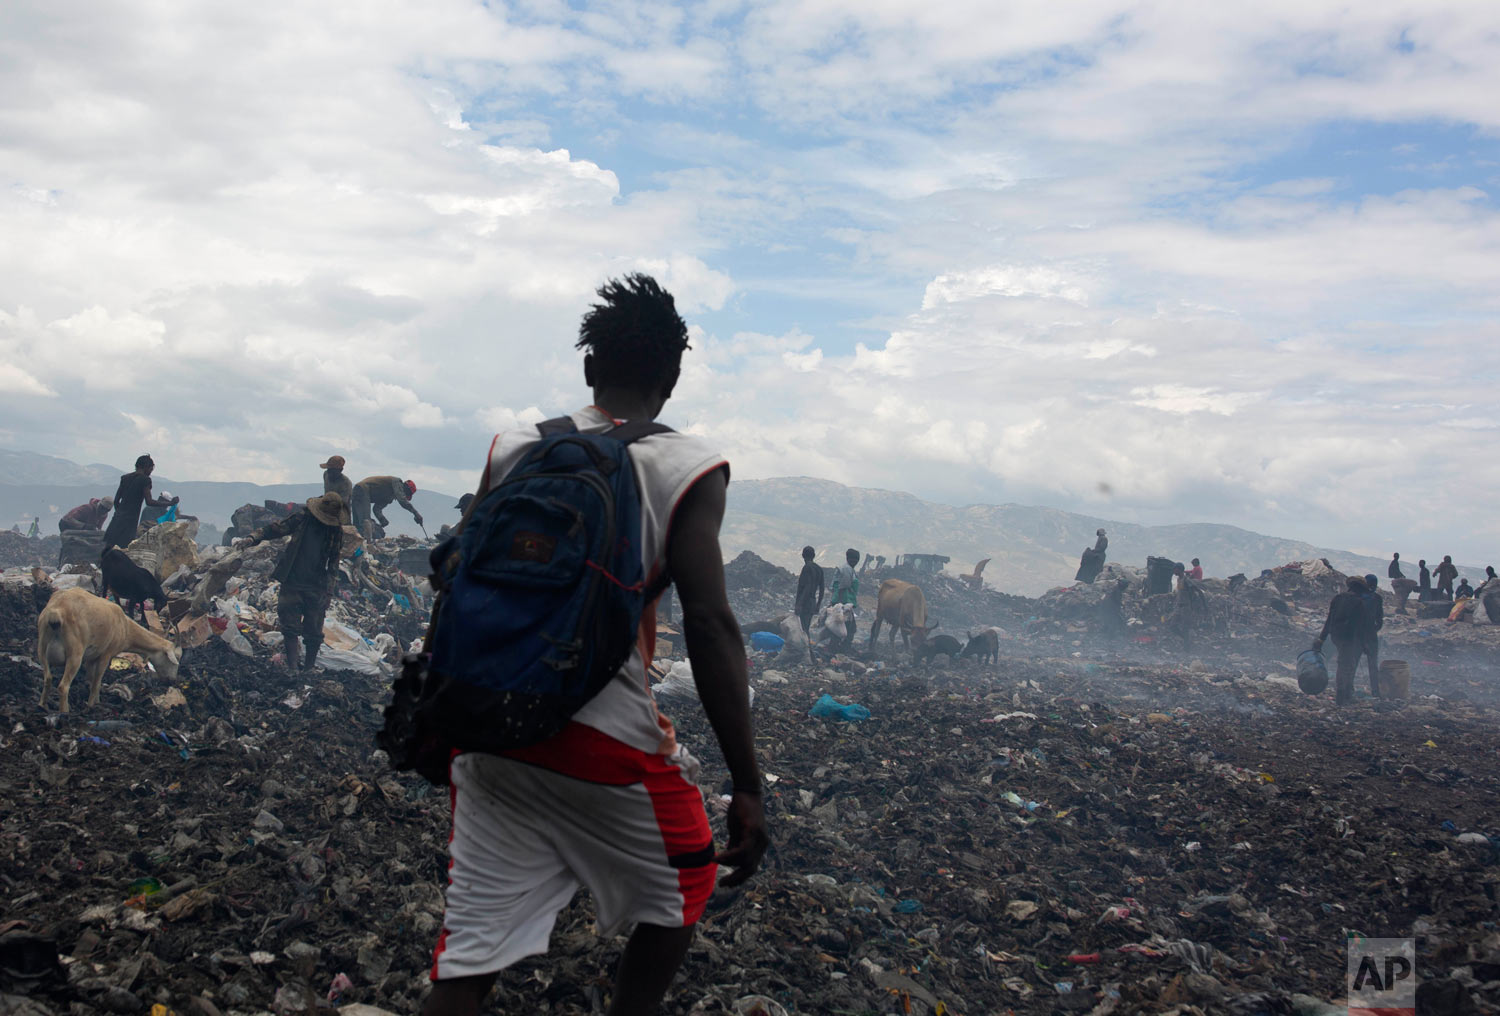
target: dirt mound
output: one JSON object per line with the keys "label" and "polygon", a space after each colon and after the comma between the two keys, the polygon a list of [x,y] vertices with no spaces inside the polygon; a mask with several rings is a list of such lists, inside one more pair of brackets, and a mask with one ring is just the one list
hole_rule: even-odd
{"label": "dirt mound", "polygon": [[724,570],[726,587],[732,590],[789,590],[794,594],[797,578],[793,573],[746,550],[726,565]]}
{"label": "dirt mound", "polygon": [[41,538],[32,539],[10,530],[2,530],[0,534],[0,568],[30,567],[37,566],[56,566],[61,547],[61,536],[55,533]]}

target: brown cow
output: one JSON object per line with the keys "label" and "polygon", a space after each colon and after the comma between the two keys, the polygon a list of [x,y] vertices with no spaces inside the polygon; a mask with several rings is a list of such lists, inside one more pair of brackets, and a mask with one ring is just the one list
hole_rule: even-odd
{"label": "brown cow", "polygon": [[893,645],[898,628],[907,648],[920,647],[928,634],[938,627],[937,622],[928,623],[925,598],[920,588],[910,583],[895,579],[885,579],[879,587],[877,610],[868,643],[873,647],[883,622],[890,624],[890,641]]}

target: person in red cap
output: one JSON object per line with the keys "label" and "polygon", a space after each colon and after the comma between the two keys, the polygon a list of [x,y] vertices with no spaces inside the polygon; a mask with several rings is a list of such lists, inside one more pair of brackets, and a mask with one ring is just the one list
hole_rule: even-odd
{"label": "person in red cap", "polygon": [[425,522],[410,500],[417,488],[415,482],[392,476],[375,476],[366,478],[354,486],[352,501],[353,524],[362,536],[372,538],[374,534],[368,530],[372,518],[383,529],[390,525],[382,510],[393,501],[412,514],[416,523],[421,527]]}
{"label": "person in red cap", "polygon": [[338,493],[345,506],[353,505],[353,484],[344,474],[345,460],[341,455],[333,455],[318,467],[324,470],[323,480],[325,493]]}

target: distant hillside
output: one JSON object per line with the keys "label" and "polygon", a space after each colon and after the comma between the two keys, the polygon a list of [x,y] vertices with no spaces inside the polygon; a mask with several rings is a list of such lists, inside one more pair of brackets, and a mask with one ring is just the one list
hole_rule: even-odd
{"label": "distant hillside", "polygon": [[125,470],[108,465],[96,464],[81,466],[68,460],[22,451],[0,449],[0,484],[15,485],[82,485],[99,484],[114,485]]}
{"label": "distant hillside", "polygon": [[[721,545],[727,561],[745,549],[795,572],[803,545],[813,544],[823,565],[837,565],[848,546],[878,554],[931,553],[951,556],[950,572],[969,573],[979,558],[993,558],[983,575],[988,584],[1003,591],[1033,595],[1072,581],[1082,548],[1093,545],[1097,528],[1109,531],[1109,561],[1143,567],[1148,554],[1186,561],[1199,556],[1209,576],[1249,573],[1297,560],[1326,556],[1340,571],[1378,574],[1385,583],[1386,561],[1253,533],[1236,527],[1207,523],[1147,527],[1046,508],[1012,505],[949,506],[927,502],[907,493],[848,487],[828,480],[795,477],[731,482]],[[92,497],[112,496],[123,469],[106,465],[81,466],[66,460],[23,451],[0,450],[0,530],[40,514],[44,532],[52,533],[61,514]],[[224,529],[236,507],[265,500],[300,501],[322,492],[319,483],[271,485],[182,481],[157,476],[154,487],[182,497],[182,510]],[[425,518],[429,533],[457,520],[456,496],[419,489],[414,502]],[[397,534],[421,535],[408,514],[398,508],[387,512]],[[1473,580],[1483,573],[1476,569],[1460,569]],[[1415,560],[1407,571],[1415,578]]]}
{"label": "distant hillside", "polygon": [[1198,556],[1209,575],[1258,574],[1260,570],[1297,560],[1326,556],[1341,571],[1375,572],[1385,582],[1387,561],[1267,536],[1226,525],[1199,523],[1147,527],[1047,508],[1012,505],[976,505],[957,507],[926,502],[906,493],[848,487],[827,480],[801,477],[731,482],[722,542],[726,558],[747,549],[786,568],[796,565],[802,545],[811,544],[819,550],[819,563],[838,564],[846,546],[878,554],[933,553],[952,557],[948,570],[967,574],[981,557],[992,558],[983,576],[992,587],[1031,596],[1072,581],[1082,549],[1093,545],[1098,527],[1109,532],[1108,560],[1143,567],[1148,554],[1186,561]]}

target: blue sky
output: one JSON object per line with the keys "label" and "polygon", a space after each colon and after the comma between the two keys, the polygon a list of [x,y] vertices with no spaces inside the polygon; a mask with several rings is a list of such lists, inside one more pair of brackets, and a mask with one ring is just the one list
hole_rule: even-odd
{"label": "blue sky", "polygon": [[1496,396],[1500,294],[1500,15],[1492,3],[1206,5],[1083,0],[1075,4],[821,0],[561,3],[556,0],[204,7],[163,0],[82,4],[12,4],[0,40],[0,180],[0,441],[81,461],[128,461],[148,447],[169,476],[277,481],[305,478],[334,450],[357,472],[399,472],[445,490],[470,487],[489,432],[584,402],[571,336],[596,284],[626,270],[654,271],[676,292],[696,335],[669,421],[722,445],[742,477],[803,473],[960,503],[1016,499],[1135,521],[1215,521],[1360,550],[1495,556],[1500,524],[1483,514],[1456,527],[1430,505],[1500,494]]}

